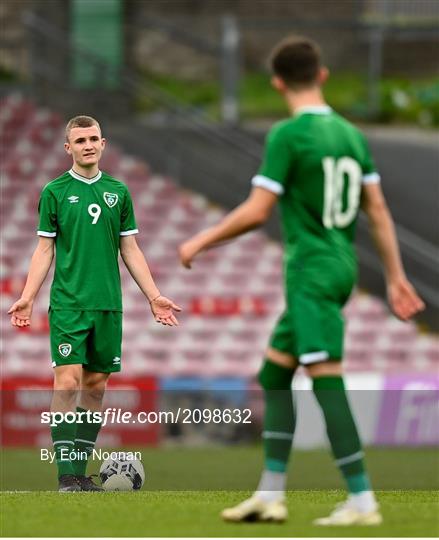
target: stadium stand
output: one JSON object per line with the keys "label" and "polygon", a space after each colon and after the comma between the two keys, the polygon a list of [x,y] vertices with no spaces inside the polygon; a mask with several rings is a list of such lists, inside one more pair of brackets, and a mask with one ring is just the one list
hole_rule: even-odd
{"label": "stadium stand", "polygon": [[[127,155],[109,144],[101,164],[103,169],[126,183],[132,193],[140,232],[138,240],[161,290],[184,307],[180,328],[174,329],[158,326],[150,315],[137,287],[122,265],[121,270],[124,295],[124,344],[122,377],[149,374],[159,376],[254,376],[258,370],[271,328],[283,305],[281,247],[267,238],[263,232],[253,233],[236,242],[211,251],[197,261],[191,273],[178,265],[176,248],[180,242],[196,231],[218,220],[223,212],[201,196],[182,189],[171,179],[151,172],[146,164]],[[58,114],[37,107],[19,95],[11,95],[1,101],[0,116],[1,158],[1,255],[0,260],[3,325],[2,373],[4,377],[33,372],[36,376],[47,377],[51,370],[46,309],[51,279],[47,279],[38,298],[31,328],[18,330],[8,324],[5,313],[22,289],[32,252],[36,243],[37,206],[40,189],[50,180],[72,166],[62,147],[64,122]],[[346,369],[352,372],[423,372],[436,370],[439,359],[439,339],[433,335],[421,335],[415,323],[401,323],[391,316],[385,304],[379,299],[357,291],[347,306]]]}

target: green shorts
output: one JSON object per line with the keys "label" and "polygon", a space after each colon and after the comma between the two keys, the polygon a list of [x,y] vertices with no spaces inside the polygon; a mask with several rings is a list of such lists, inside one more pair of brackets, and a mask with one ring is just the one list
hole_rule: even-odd
{"label": "green shorts", "polygon": [[303,366],[328,360],[339,361],[343,358],[344,320],[342,309],[350,295],[357,278],[357,267],[355,258],[341,254],[332,255],[325,252],[307,256],[302,259],[286,254],[284,265],[284,283],[287,308],[279,320],[271,336],[270,346],[275,349],[293,355]]}
{"label": "green shorts", "polygon": [[50,339],[51,345],[52,367],[75,364],[82,364],[84,368],[92,372],[103,373],[117,372],[121,370],[122,316],[122,312],[110,311],[91,311],[55,310],[49,309]]}
{"label": "green shorts", "polygon": [[300,364],[307,365],[329,360],[341,360],[343,353],[344,329],[344,319],[342,313],[342,305],[334,301],[315,297],[305,293],[298,292],[291,295],[288,302],[288,308],[280,318],[271,336],[270,346],[275,349],[292,355],[297,358]]}

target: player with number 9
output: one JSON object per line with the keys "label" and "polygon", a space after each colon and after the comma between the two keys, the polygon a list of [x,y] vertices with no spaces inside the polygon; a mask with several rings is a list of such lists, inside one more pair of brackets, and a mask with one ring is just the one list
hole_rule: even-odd
{"label": "player with number 9", "polygon": [[[56,246],[56,263],[50,298],[49,316],[52,363],[54,370],[54,391],[51,410],[57,412],[77,411],[82,417],[79,423],[62,422],[52,428],[52,436],[58,469],[59,491],[97,491],[101,489],[85,476],[88,457],[92,452],[100,427],[86,411],[100,411],[106,384],[110,374],[121,370],[122,310],[122,298],[118,259],[119,253],[132,276],[149,302],[150,309],[157,322],[171,326],[179,324],[173,312],[181,310],[172,301],[161,295],[152,277],[144,257],[134,238],[138,232],[131,197],[126,185],[98,169],[105,142],[99,124],[93,117],[77,116],[69,121],[66,128],[65,150],[73,158],[72,168],[45,186],[42,191],[39,204],[39,242],[32,259],[26,284],[21,297],[10,309],[11,323],[18,327],[29,327],[34,300],[50,268]],[[73,462],[68,455],[78,456]],[[79,391],[81,400],[76,408]]]}
{"label": "player with number 9", "polygon": [[401,261],[393,224],[380,187],[380,180],[363,134],[326,104],[321,88],[328,76],[328,70],[322,65],[318,46],[307,38],[293,37],[278,45],[271,56],[272,85],[285,99],[292,116],[274,125],[268,135],[262,165],[252,180],[253,188],[247,200],[215,226],[196,235],[179,248],[182,265],[190,268],[193,258],[205,249],[240,235],[264,223],[278,201],[285,245],[284,274],[286,309],[274,329],[259,378],[265,397],[264,433],[265,467],[256,493],[248,500],[221,513],[224,519],[230,521],[253,519],[264,521],[284,521],[288,515],[285,500],[286,473],[295,427],[295,411],[291,388],[292,379],[298,366],[302,365],[313,380],[313,391],[322,410],[335,461],[343,476],[349,493],[348,500],[327,517],[316,520],[317,525],[370,525],[380,523],[382,518],[366,471],[361,444],[346,395],[342,374],[344,324],[342,309],[357,279],[357,262],[353,243],[360,204],[368,217],[371,231],[384,264],[390,306],[397,317],[406,320],[424,308],[424,304],[406,278]]}

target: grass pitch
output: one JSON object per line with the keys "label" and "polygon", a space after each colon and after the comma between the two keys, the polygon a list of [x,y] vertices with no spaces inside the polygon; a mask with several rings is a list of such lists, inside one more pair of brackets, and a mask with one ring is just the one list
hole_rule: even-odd
{"label": "grass pitch", "polygon": [[[284,524],[231,524],[222,522],[219,515],[223,508],[236,504],[250,495],[256,484],[262,465],[262,452],[259,445],[250,447],[156,448],[141,449],[147,478],[144,489],[138,492],[120,493],[80,493],[60,494],[56,492],[56,476],[54,466],[40,461],[37,450],[3,449],[1,456],[1,535],[13,537],[72,537],[186,536],[263,537],[340,537],[344,536],[385,537],[439,536],[439,455],[434,449],[371,449],[367,451],[367,462],[383,513],[384,524],[374,527],[327,528],[312,526],[313,519],[326,515],[345,497],[343,485],[328,453],[323,450],[293,452],[288,483],[288,506],[291,518]],[[89,472],[97,472],[100,463],[92,463]],[[31,490],[21,494],[12,490]]]}
{"label": "grass pitch", "polygon": [[2,536],[20,536],[24,537],[49,536],[65,537],[80,536],[98,537],[102,536],[123,537],[173,536],[234,537],[258,536],[279,537],[332,537],[352,536],[373,537],[434,537],[439,534],[438,517],[438,499],[434,500],[432,492],[415,491],[382,492],[378,495],[385,521],[382,525],[371,527],[341,527],[329,528],[312,526],[312,520],[329,512],[337,502],[343,500],[345,493],[336,490],[327,492],[320,491],[288,492],[289,520],[283,524],[261,524],[255,523],[231,524],[222,522],[218,515],[224,507],[238,503],[251,492],[162,492],[96,493],[61,494],[50,492],[38,492],[18,494],[2,494]]}

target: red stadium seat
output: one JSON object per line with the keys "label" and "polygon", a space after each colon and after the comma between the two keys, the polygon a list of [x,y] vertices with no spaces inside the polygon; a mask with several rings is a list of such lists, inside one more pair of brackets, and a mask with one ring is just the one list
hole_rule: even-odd
{"label": "red stadium seat", "polygon": [[[259,368],[273,324],[283,309],[282,276],[282,249],[262,233],[249,234],[235,242],[207,252],[197,259],[190,273],[179,266],[176,248],[179,243],[193,233],[218,221],[224,212],[211,206],[205,197],[181,189],[169,177],[152,174],[148,165],[109,144],[102,160],[102,168],[127,183],[132,193],[139,229],[138,241],[146,256],[152,272],[162,291],[184,307],[179,328],[159,327],[151,318],[148,305],[125,269],[121,269],[125,305],[122,371],[118,378],[148,374],[158,376],[231,376],[254,377]],[[32,251],[36,244],[37,208],[39,193],[43,185],[70,167],[71,163],[61,144],[63,121],[54,113],[36,109],[32,103],[15,95],[0,101],[0,134],[4,142],[0,155],[2,159],[2,195],[0,205],[2,212],[1,290],[6,303],[13,302],[20,293]],[[411,370],[422,371],[437,369],[439,362],[439,345],[436,337],[420,336],[415,324],[401,324],[393,318],[382,301],[364,293],[355,293],[347,306],[346,369],[353,372],[370,371],[386,372]],[[40,293],[31,327],[25,333],[8,326],[3,333],[4,345],[3,376],[18,374],[30,368],[43,377],[50,376],[51,369],[46,308],[50,289],[48,281]],[[47,157],[41,158],[41,145],[47,149]]]}

